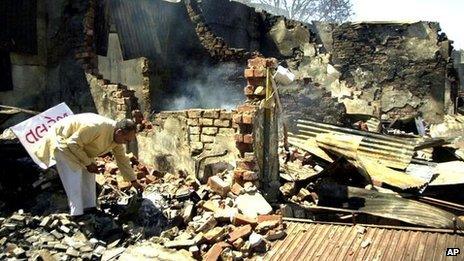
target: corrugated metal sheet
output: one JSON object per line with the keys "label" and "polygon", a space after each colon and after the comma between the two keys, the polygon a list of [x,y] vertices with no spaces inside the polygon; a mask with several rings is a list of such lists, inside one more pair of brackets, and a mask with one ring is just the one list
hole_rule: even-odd
{"label": "corrugated metal sheet", "polygon": [[[399,261],[404,260],[464,260],[463,248],[464,244],[464,234],[454,234],[440,230],[432,230],[409,228],[403,228],[387,226],[365,226],[366,230],[363,234],[359,233],[356,226],[341,224],[328,224],[287,222],[287,236],[272,247],[265,256],[263,260],[276,260],[280,261],[293,260],[391,260]],[[445,257],[446,248],[461,247],[461,254],[456,257]],[[362,242],[371,242],[363,248]]]}
{"label": "corrugated metal sheet", "polygon": [[414,154],[414,149],[419,144],[417,140],[406,138],[399,138],[375,133],[356,130],[337,126],[328,124],[305,120],[298,120],[297,126],[299,129],[299,134],[290,136],[293,138],[305,139],[314,138],[319,134],[330,133],[341,135],[347,134],[355,136],[363,137],[357,150],[358,155],[370,157],[374,157],[386,166],[405,170],[409,164]]}
{"label": "corrugated metal sheet", "polygon": [[15,52],[33,54],[37,54],[37,0],[2,0],[0,3],[0,24],[2,28],[0,31],[0,49],[10,52]]}

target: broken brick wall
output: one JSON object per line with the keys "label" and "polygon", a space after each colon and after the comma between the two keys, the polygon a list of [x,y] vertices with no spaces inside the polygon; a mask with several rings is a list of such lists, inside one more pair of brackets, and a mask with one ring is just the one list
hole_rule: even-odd
{"label": "broken brick wall", "polygon": [[233,114],[233,122],[238,125],[237,131],[235,135],[236,146],[240,153],[239,159],[237,161],[237,167],[234,171],[234,182],[244,187],[246,182],[250,182],[259,187],[265,192],[264,196],[270,201],[276,201],[278,189],[280,187],[279,178],[279,168],[278,149],[279,145],[278,120],[280,113],[272,95],[272,90],[265,87],[271,84],[266,79],[272,75],[277,66],[277,59],[257,57],[248,60],[248,66],[244,73],[247,80],[247,85],[244,89],[244,93],[247,99],[245,103],[237,107],[237,111]]}
{"label": "broken brick wall", "polygon": [[309,26],[281,19],[272,18],[268,34],[276,43],[282,59],[297,77],[297,81],[292,85],[281,88],[282,102],[290,119],[306,118],[329,123],[350,124],[346,115],[362,115],[392,120],[397,117],[401,119],[421,115],[429,124],[442,121],[444,113],[453,113],[453,104],[454,86],[447,80],[450,64],[450,42],[441,34],[437,23],[428,22],[406,23],[347,23],[339,25],[316,23]]}
{"label": "broken brick wall", "polygon": [[151,110],[150,91],[150,78],[149,61],[147,58],[143,57],[128,60],[124,60],[122,54],[119,38],[117,33],[109,33],[108,40],[107,56],[98,56],[98,71],[102,74],[103,78],[110,80],[109,82],[120,83],[135,91],[135,95],[138,99],[141,111],[145,113],[146,117]]}
{"label": "broken brick wall", "polygon": [[[195,174],[195,161],[207,155],[216,155],[220,154],[223,156],[208,158],[201,162],[199,173],[204,173],[205,166],[218,162],[224,162],[230,164],[234,164],[238,153],[235,147],[234,133],[237,127],[232,122],[232,112],[222,109],[189,109],[191,110],[171,111],[164,111],[156,114],[152,123],[154,124],[153,128],[145,130],[137,134],[138,150],[139,160],[146,164],[154,166],[159,170],[174,173],[178,171],[184,171],[191,175]],[[222,155],[225,150],[227,150],[226,154]],[[197,177],[201,180],[204,177]]]}

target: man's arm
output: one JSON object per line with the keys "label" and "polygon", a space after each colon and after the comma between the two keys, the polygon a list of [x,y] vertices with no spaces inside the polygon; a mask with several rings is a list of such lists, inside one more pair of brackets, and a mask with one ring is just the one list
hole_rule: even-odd
{"label": "man's arm", "polygon": [[136,180],[136,177],[130,163],[130,160],[126,154],[123,145],[117,145],[112,151],[119,169],[122,177],[127,181],[132,181]]}

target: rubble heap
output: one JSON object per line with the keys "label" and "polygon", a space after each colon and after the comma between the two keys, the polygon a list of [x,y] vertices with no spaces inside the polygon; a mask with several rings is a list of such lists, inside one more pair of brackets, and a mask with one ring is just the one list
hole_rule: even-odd
{"label": "rubble heap", "polygon": [[[238,259],[249,257],[256,253],[264,253],[269,249],[271,242],[285,236],[285,228],[280,214],[272,214],[273,210],[252,182],[246,182],[242,186],[236,183],[232,185],[233,171],[225,171],[209,177],[207,184],[202,184],[197,180],[183,172],[173,173],[163,173],[142,164],[132,155],[131,162],[140,182],[145,188],[143,193],[137,193],[134,189],[130,189],[130,184],[119,178],[117,166],[113,162],[110,154],[99,159],[97,163],[102,172],[96,178],[100,193],[98,199],[101,209],[76,220],[63,213],[46,215],[36,215],[20,210],[8,217],[0,219],[0,244],[3,253],[0,258],[53,258],[57,260],[76,259],[99,259],[108,260],[118,257],[151,258],[155,251],[159,257],[166,255],[167,259],[174,260],[176,255],[180,255],[183,259],[199,259],[216,260],[220,257]],[[56,172],[50,171],[42,175],[36,183],[37,187],[43,185],[43,190],[48,191],[52,188],[64,198],[63,191],[55,190],[59,181],[56,177]],[[54,174],[55,178],[44,178]]]}

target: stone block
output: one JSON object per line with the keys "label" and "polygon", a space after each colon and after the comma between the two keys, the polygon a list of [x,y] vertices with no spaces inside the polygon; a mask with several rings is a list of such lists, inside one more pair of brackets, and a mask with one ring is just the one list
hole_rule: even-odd
{"label": "stone block", "polygon": [[209,243],[214,243],[220,240],[225,236],[226,232],[226,231],[225,227],[216,227],[206,232],[204,236]]}
{"label": "stone block", "polygon": [[200,142],[200,135],[190,135],[189,138],[190,138],[190,142]]}
{"label": "stone block", "polygon": [[211,126],[215,125],[213,123],[213,119],[204,118],[200,118],[199,121],[199,125],[202,126]]}
{"label": "stone block", "polygon": [[211,190],[224,197],[230,190],[230,185],[228,184],[218,176],[213,176],[208,179],[208,185]]}
{"label": "stone block", "polygon": [[230,232],[228,236],[229,238],[229,242],[233,242],[238,239],[241,238],[243,238],[251,234],[252,232],[252,226],[249,224],[242,226],[236,228]]}
{"label": "stone block", "polygon": [[204,134],[201,134],[201,142],[206,143],[210,143],[214,142],[215,138],[215,136],[208,135]]}
{"label": "stone block", "polygon": [[196,135],[200,134],[200,127],[189,127],[189,134],[193,134]]}
{"label": "stone block", "polygon": [[272,208],[270,205],[263,196],[259,193],[256,193],[252,194],[244,194],[237,197],[235,201],[237,205],[237,208],[245,215],[250,217],[255,218],[260,214],[268,214],[272,212]]}
{"label": "stone block", "polygon": [[243,142],[244,135],[242,134],[235,134],[235,141],[238,142]]}
{"label": "stone block", "polygon": [[234,135],[235,134],[235,130],[231,128],[218,128],[218,134],[216,135],[224,136],[228,136],[230,137]]}
{"label": "stone block", "polygon": [[201,133],[204,134],[210,135],[214,135],[218,133],[218,128],[216,127],[204,127],[201,129]]}
{"label": "stone block", "polygon": [[188,110],[187,113],[188,118],[200,118],[201,116],[201,110],[199,109],[190,109],[192,110]]}
{"label": "stone block", "polygon": [[191,142],[190,145],[192,151],[199,151],[203,150],[204,145],[203,144],[202,142]]}
{"label": "stone block", "polygon": [[192,239],[183,239],[185,240],[181,240],[169,241],[165,243],[164,244],[165,247],[170,248],[186,248],[195,245],[195,241]]}
{"label": "stone block", "polygon": [[229,120],[215,119],[214,122],[214,126],[221,127],[230,127],[231,125],[231,121]]}
{"label": "stone block", "polygon": [[265,96],[266,94],[265,88],[263,86],[260,86],[256,87],[253,94],[257,96]]}
{"label": "stone block", "polygon": [[197,118],[193,118],[195,119],[187,119],[187,124],[190,126],[199,126],[199,119]]}
{"label": "stone block", "polygon": [[233,112],[229,111],[220,111],[220,117],[218,118],[225,120],[231,120],[232,118]]}
{"label": "stone block", "polygon": [[204,110],[202,114],[202,117],[207,118],[211,118],[215,119],[219,118],[220,114],[219,110]]}

